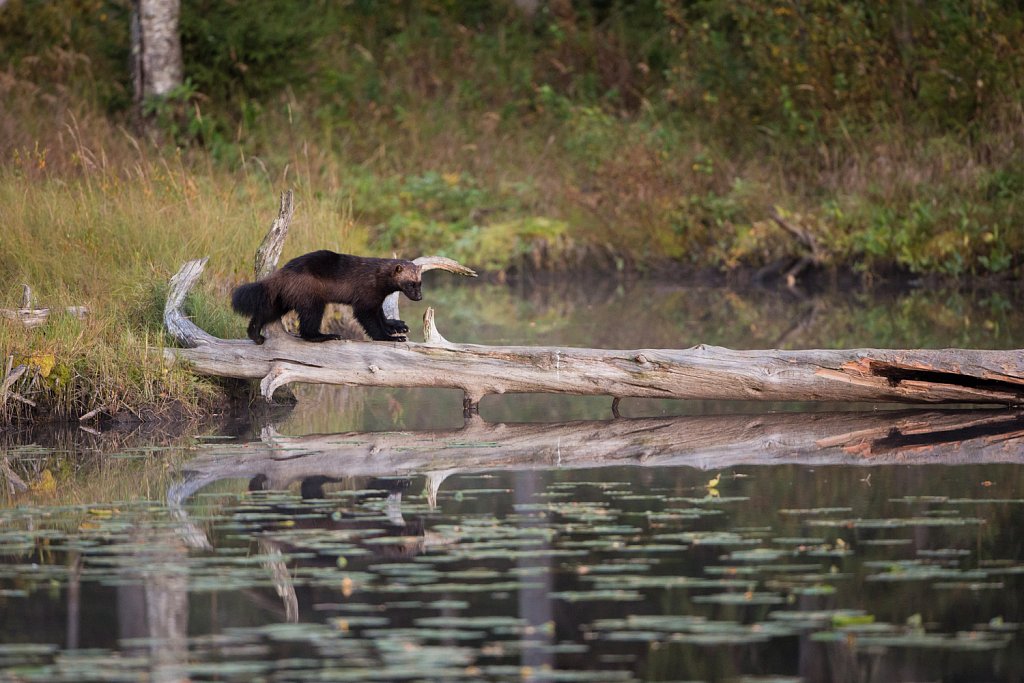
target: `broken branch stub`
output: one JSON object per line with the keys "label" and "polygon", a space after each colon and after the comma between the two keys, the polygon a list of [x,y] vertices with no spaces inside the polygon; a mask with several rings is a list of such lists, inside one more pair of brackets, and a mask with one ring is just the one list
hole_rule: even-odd
{"label": "broken branch stub", "polygon": [[290,225],[294,212],[294,195],[292,189],[287,189],[281,196],[278,216],[273,222],[270,229],[264,238],[255,255],[254,274],[257,281],[269,275],[276,269]]}
{"label": "broken branch stub", "polygon": [[217,338],[198,327],[183,313],[181,308],[189,292],[201,275],[209,258],[205,257],[200,259],[195,259],[185,263],[171,279],[167,300],[165,306],[163,320],[169,334],[181,345],[189,348],[204,344],[214,344],[225,341]]}
{"label": "broken branch stub", "polygon": [[83,320],[88,314],[88,308],[84,306],[70,306],[62,308],[52,308],[48,307],[38,308],[34,306],[33,294],[29,285],[25,282],[22,286],[22,294],[20,307],[15,309],[0,309],[0,318],[17,321],[29,328],[39,327],[46,323],[50,316],[62,313]]}

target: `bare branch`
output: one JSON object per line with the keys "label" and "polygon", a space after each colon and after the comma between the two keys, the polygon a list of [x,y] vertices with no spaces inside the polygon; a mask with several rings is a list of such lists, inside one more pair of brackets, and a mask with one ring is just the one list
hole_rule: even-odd
{"label": "bare branch", "polygon": [[777,209],[773,208],[770,216],[777,225],[797,239],[797,241],[808,249],[811,254],[811,261],[815,266],[823,262],[823,255],[817,240],[812,232],[803,228],[798,227],[786,220],[781,216]]}
{"label": "bare branch", "polygon": [[84,306],[72,306],[61,309],[38,308],[0,309],[0,317],[20,322],[29,328],[41,326],[46,323],[50,316],[59,313],[63,313],[79,319],[84,319],[88,314],[88,308]]}
{"label": "bare branch", "polygon": [[12,369],[13,359],[12,355],[7,362],[7,368],[3,382],[0,385],[0,407],[5,406],[8,396],[12,396],[16,397],[18,396],[9,390],[19,378],[28,370],[28,366],[23,363]]}
{"label": "bare branch", "polygon": [[[470,277],[477,277],[477,272],[449,258],[438,256],[422,256],[414,259],[413,263],[420,266],[424,272],[429,270],[438,269]],[[384,299],[383,309],[385,318],[400,319],[399,303],[400,292],[394,292]]]}

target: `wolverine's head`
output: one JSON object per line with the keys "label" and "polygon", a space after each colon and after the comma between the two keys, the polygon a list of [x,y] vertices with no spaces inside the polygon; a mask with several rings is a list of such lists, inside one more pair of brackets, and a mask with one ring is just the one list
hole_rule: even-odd
{"label": "wolverine's head", "polygon": [[422,300],[421,283],[422,267],[408,261],[402,261],[397,263],[393,266],[392,275],[396,287],[401,291],[410,299],[414,301]]}

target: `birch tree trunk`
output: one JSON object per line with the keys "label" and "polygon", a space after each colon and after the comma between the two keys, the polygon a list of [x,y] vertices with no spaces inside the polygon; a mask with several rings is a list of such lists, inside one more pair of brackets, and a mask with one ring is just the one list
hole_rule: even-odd
{"label": "birch tree trunk", "polygon": [[131,48],[133,75],[134,99],[141,119],[143,102],[150,97],[163,97],[183,83],[183,64],[179,28],[180,0],[134,0],[134,8],[131,30]]}

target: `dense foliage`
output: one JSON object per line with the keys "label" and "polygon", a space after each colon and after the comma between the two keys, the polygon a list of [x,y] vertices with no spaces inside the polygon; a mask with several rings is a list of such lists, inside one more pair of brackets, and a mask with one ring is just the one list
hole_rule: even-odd
{"label": "dense foliage", "polygon": [[[889,265],[921,273],[1005,273],[1020,265],[1024,159],[1021,154],[1024,11],[1017,3],[987,0],[916,2],[645,0],[638,2],[548,0],[529,13],[513,2],[321,0],[305,3],[183,1],[181,30],[188,79],[179,94],[148,108],[167,132],[164,142],[185,150],[194,165],[210,154],[220,170],[231,171],[256,156],[270,178],[312,156],[306,191],[353,202],[354,215],[380,249],[439,249],[472,261],[492,226],[531,217],[557,221],[562,246],[601,245],[614,255],[607,263],[650,265],[664,259],[714,267],[759,266],[801,251],[768,217],[775,209],[818,237],[829,263],[863,269]],[[0,122],[0,151],[5,166],[45,153],[50,163],[70,160],[50,138],[71,115],[94,111],[115,124],[129,118],[128,0],[10,0],[0,11],[0,57],[8,64],[2,86],[6,95],[31,95]],[[423,194],[422,179],[449,179],[449,187]],[[523,235],[510,255],[513,262],[537,240]]]}

